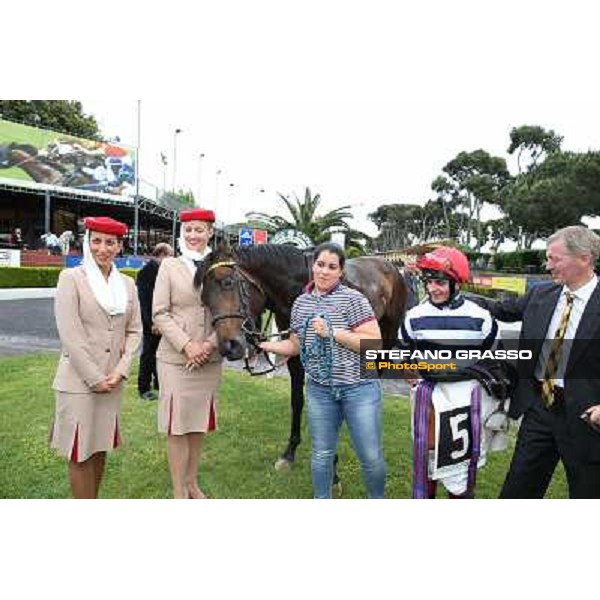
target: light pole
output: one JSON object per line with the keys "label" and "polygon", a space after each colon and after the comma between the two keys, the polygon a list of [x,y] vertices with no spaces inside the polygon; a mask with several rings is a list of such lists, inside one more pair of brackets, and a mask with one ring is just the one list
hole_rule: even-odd
{"label": "light pole", "polygon": [[174,132],[173,156],[173,179],[172,192],[175,193],[176,191],[176,177],[177,171],[176,173],[177,162],[176,164],[177,158],[177,135],[183,131],[178,127]]}
{"label": "light pole", "polygon": [[166,193],[166,184],[167,168],[168,162],[167,157],[165,153],[161,152],[160,156],[163,167],[163,181],[162,192],[163,198]]}
{"label": "light pole", "polygon": [[229,190],[227,208],[227,213],[228,219],[231,223],[233,221],[232,216],[232,209],[234,190],[235,184],[233,183],[229,183]]}
{"label": "light pole", "polygon": [[197,198],[196,203],[198,206],[202,206],[201,197],[202,170],[202,165],[205,154],[201,153],[199,156],[198,167],[198,183]]}
{"label": "light pole", "polygon": [[135,162],[135,175],[136,181],[134,213],[134,254],[136,257],[138,253],[139,231],[139,188],[140,178],[139,165],[140,161],[139,157],[140,151],[141,129],[141,100],[137,100],[137,142]]}
{"label": "light pole", "polygon": [[256,209],[257,211],[261,211],[263,210],[263,206],[265,190],[263,187],[259,187],[261,188],[258,188],[258,195]]}
{"label": "light pole", "polygon": [[[221,168],[216,171],[215,178],[215,211],[219,211],[219,202],[220,182],[220,177],[222,173],[222,172]],[[224,217],[222,220],[224,221]]]}

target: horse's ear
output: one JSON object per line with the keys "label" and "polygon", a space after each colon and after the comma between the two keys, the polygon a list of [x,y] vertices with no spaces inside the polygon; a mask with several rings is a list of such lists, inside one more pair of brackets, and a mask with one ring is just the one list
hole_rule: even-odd
{"label": "horse's ear", "polygon": [[210,261],[210,255],[206,259],[202,260],[197,266],[194,276],[193,284],[195,289],[200,289]]}
{"label": "horse's ear", "polygon": [[225,238],[221,238],[217,244],[216,249],[216,253],[221,254],[227,254],[227,255],[231,254],[231,248],[228,242]]}

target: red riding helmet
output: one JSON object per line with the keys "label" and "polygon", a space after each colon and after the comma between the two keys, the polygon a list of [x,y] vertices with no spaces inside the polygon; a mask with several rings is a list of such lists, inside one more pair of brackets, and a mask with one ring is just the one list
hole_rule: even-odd
{"label": "red riding helmet", "polygon": [[422,256],[418,261],[416,266],[423,271],[432,271],[442,273],[457,283],[462,283],[467,282],[470,278],[470,269],[468,259],[464,253],[455,248],[442,246],[429,253]]}

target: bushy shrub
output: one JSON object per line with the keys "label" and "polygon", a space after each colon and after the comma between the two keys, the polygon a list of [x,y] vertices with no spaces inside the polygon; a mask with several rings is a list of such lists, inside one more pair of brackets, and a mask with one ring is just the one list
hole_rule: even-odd
{"label": "bushy shrub", "polygon": [[462,290],[468,293],[472,293],[477,295],[499,300],[503,299],[507,297],[517,297],[519,294],[505,290],[495,289],[484,287],[478,286],[474,284],[469,283],[461,285],[461,290]]}
{"label": "bushy shrub", "polygon": [[61,268],[55,267],[2,267],[0,270],[0,288],[37,288],[56,287]]}
{"label": "bushy shrub", "polygon": [[[49,288],[56,287],[60,273],[63,269],[56,267],[0,267],[0,288]],[[131,276],[135,280],[137,276],[138,270],[136,269],[125,268],[120,270],[123,274]]]}
{"label": "bushy shrub", "polygon": [[137,279],[137,275],[139,271],[138,269],[126,268],[122,268],[124,269],[120,269],[120,272],[131,277],[135,280]]}
{"label": "bushy shrub", "polygon": [[526,272],[533,273],[541,273],[545,272],[544,266],[545,254],[545,250],[523,250],[514,252],[500,253],[496,254],[494,259],[495,269],[499,271],[506,271],[522,273]]}

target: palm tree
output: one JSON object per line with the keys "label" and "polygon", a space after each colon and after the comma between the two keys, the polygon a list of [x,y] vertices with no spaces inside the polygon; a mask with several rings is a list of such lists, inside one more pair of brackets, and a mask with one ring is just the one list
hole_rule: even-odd
{"label": "palm tree", "polygon": [[246,216],[272,233],[285,229],[294,229],[308,235],[315,245],[329,240],[332,232],[342,232],[345,236],[345,243],[347,248],[355,248],[364,253],[363,242],[369,239],[367,235],[351,228],[346,220],[353,217],[349,210],[350,206],[343,206],[318,216],[317,210],[321,201],[320,194],[311,195],[310,188],[306,187],[303,201],[302,202],[294,192],[292,200],[278,192],[279,199],[283,202],[291,217],[287,219],[279,215],[269,215],[265,213],[250,213]]}

